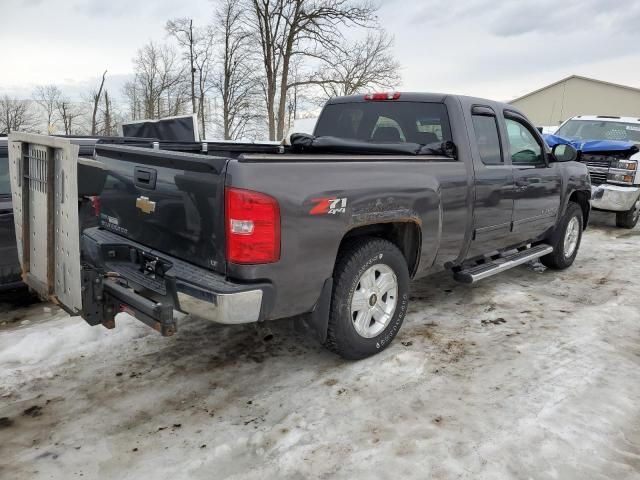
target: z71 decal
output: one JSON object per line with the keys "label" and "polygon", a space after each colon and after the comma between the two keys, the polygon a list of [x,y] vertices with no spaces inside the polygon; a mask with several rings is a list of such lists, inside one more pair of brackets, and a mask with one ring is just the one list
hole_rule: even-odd
{"label": "z71 decal", "polygon": [[334,215],[346,212],[347,198],[318,198],[311,201],[315,203],[315,206],[308,212],[312,215],[320,215],[329,214]]}

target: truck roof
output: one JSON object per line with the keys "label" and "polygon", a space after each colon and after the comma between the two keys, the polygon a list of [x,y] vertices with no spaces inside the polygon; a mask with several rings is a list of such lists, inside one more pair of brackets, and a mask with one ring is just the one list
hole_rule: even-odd
{"label": "truck roof", "polygon": [[605,115],[581,115],[570,118],[570,120],[581,120],[592,121],[615,122],[620,122],[627,123],[640,124],[640,118],[636,117],[613,116]]}
{"label": "truck roof", "polygon": [[[400,96],[396,101],[415,102],[422,102],[443,103],[449,98],[454,98],[459,100],[465,107],[473,105],[486,105],[501,109],[507,109],[525,116],[518,108],[510,104],[484,98],[453,94],[426,92],[390,92]],[[348,96],[334,97],[328,100],[325,105],[351,103],[356,103],[368,101],[365,97],[369,94],[363,93]]]}
{"label": "truck roof", "polygon": [[[400,95],[399,101],[431,102],[438,103],[443,102],[445,98],[452,95],[437,93],[427,93],[405,92],[398,92]],[[360,94],[350,95],[348,96],[334,97],[328,100],[326,104],[354,103],[357,102],[364,102],[366,94],[362,93]]]}

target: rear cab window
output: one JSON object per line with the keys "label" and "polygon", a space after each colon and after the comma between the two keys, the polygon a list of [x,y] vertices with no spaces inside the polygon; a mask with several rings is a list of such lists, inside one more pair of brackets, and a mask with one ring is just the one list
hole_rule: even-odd
{"label": "rear cab window", "polygon": [[451,140],[451,130],[446,107],[443,103],[423,102],[381,101],[367,101],[363,102],[330,104],[325,107],[318,121],[315,131],[315,136],[329,136],[373,143],[410,143],[424,145],[435,143],[440,143]]}

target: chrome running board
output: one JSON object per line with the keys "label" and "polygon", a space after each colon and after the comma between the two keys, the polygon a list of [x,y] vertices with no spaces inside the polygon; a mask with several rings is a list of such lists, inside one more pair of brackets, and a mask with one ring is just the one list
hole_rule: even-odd
{"label": "chrome running board", "polygon": [[472,284],[481,280],[549,254],[553,252],[553,247],[547,244],[541,244],[507,256],[497,258],[496,260],[459,271],[454,273],[454,279],[462,283]]}

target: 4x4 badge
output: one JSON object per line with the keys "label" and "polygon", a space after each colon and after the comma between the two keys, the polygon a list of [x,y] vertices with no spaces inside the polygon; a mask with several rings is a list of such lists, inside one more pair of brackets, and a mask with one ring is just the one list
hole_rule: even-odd
{"label": "4x4 badge", "polygon": [[150,214],[154,212],[156,207],[156,202],[152,201],[147,197],[141,196],[136,199],[136,208],[137,208],[146,214]]}
{"label": "4x4 badge", "polygon": [[316,205],[308,212],[312,215],[334,214],[333,215],[346,212],[347,198],[317,198],[312,200]]}

